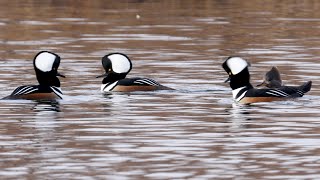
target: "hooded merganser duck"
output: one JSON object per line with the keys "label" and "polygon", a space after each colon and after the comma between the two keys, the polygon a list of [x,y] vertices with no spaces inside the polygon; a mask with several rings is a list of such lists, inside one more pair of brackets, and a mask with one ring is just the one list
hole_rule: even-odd
{"label": "hooded merganser duck", "polygon": [[36,74],[37,79],[40,85],[29,85],[21,86],[15,89],[11,94],[3,99],[18,99],[39,100],[49,100],[62,99],[62,92],[60,88],[60,82],[57,76],[66,77],[58,73],[58,69],[60,62],[60,56],[54,53],[47,51],[41,51],[34,57],[33,64]]}
{"label": "hooded merganser duck", "polygon": [[245,60],[239,57],[228,57],[222,65],[223,69],[230,75],[226,82],[230,81],[230,86],[232,89],[233,97],[236,102],[247,104],[258,102],[268,102],[272,101],[298,97],[302,97],[306,92],[310,91],[312,83],[313,82],[309,81],[300,86],[283,86],[276,88],[254,89],[250,82],[250,74],[248,69],[249,63]]}
{"label": "hooded merganser duck", "polygon": [[257,85],[257,87],[262,86],[264,86],[270,88],[278,88],[282,86],[283,85],[282,82],[278,68],[273,66],[270,71],[268,71],[265,75],[263,79],[264,79],[262,83]]}
{"label": "hooded merganser duck", "polygon": [[126,78],[126,75],[132,70],[132,65],[131,61],[127,55],[120,53],[110,53],[112,54],[105,55],[102,59],[102,65],[105,70],[105,74],[96,77],[99,78],[104,77],[102,82],[101,89],[102,92],[109,92],[111,91],[116,92],[120,92],[143,91],[166,90],[173,90],[170,88],[162,85],[152,79],[146,78]]}

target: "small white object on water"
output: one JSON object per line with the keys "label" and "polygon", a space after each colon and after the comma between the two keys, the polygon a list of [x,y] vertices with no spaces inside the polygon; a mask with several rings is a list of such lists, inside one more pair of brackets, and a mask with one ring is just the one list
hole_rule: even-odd
{"label": "small white object on water", "polygon": [[138,13],[136,16],[136,19],[140,19],[141,17]]}

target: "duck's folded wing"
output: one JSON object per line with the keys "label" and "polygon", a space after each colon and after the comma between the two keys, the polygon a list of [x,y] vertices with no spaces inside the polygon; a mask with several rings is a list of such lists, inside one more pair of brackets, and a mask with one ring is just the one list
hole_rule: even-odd
{"label": "duck's folded wing", "polygon": [[16,96],[30,94],[35,92],[39,90],[38,86],[30,86],[26,85],[28,86],[21,86],[17,88],[12,92],[11,96]]}
{"label": "duck's folded wing", "polygon": [[253,89],[248,91],[246,95],[248,97],[273,97],[284,98],[301,97],[304,95],[304,92],[297,87],[283,86],[279,88],[263,89]]}
{"label": "duck's folded wing", "polygon": [[161,86],[158,82],[152,79],[146,78],[142,78],[140,79],[136,79],[134,82],[134,84],[142,85],[157,86]]}
{"label": "duck's folded wing", "polygon": [[123,79],[118,82],[118,85],[129,86],[161,86],[161,84],[156,81],[152,79],[146,78],[125,78],[127,79]]}

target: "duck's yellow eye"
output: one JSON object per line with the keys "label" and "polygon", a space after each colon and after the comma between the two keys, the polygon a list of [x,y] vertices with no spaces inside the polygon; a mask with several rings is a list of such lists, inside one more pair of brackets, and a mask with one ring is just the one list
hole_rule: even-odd
{"label": "duck's yellow eye", "polygon": [[108,72],[111,72],[112,71],[111,67],[109,70],[108,68]]}

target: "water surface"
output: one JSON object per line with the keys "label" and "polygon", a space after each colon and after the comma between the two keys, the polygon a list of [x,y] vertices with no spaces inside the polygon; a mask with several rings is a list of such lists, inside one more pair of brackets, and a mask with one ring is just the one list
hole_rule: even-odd
{"label": "water surface", "polygon": [[[319,75],[320,23],[320,3],[316,1],[195,1],[191,0],[177,1],[22,1],[0,1],[0,79],[1,97],[8,95],[19,85],[37,84],[31,60],[39,50],[49,50],[58,53],[62,58],[59,71],[68,77],[61,80],[64,99],[56,102],[37,102],[25,100],[10,101],[2,100],[0,104],[0,179],[276,179],[320,179],[320,171]],[[256,85],[261,82],[263,74],[274,65],[280,69],[285,85],[297,85],[309,80],[313,81],[312,91],[298,100],[255,104],[247,106],[235,104],[228,84],[222,82],[228,77],[221,67],[222,62],[230,55],[239,55],[251,61],[252,84]],[[171,91],[100,94],[101,79],[94,78],[102,73],[101,57],[110,52],[125,52],[132,60],[134,66],[129,76],[152,77],[164,85],[177,89]]]}

